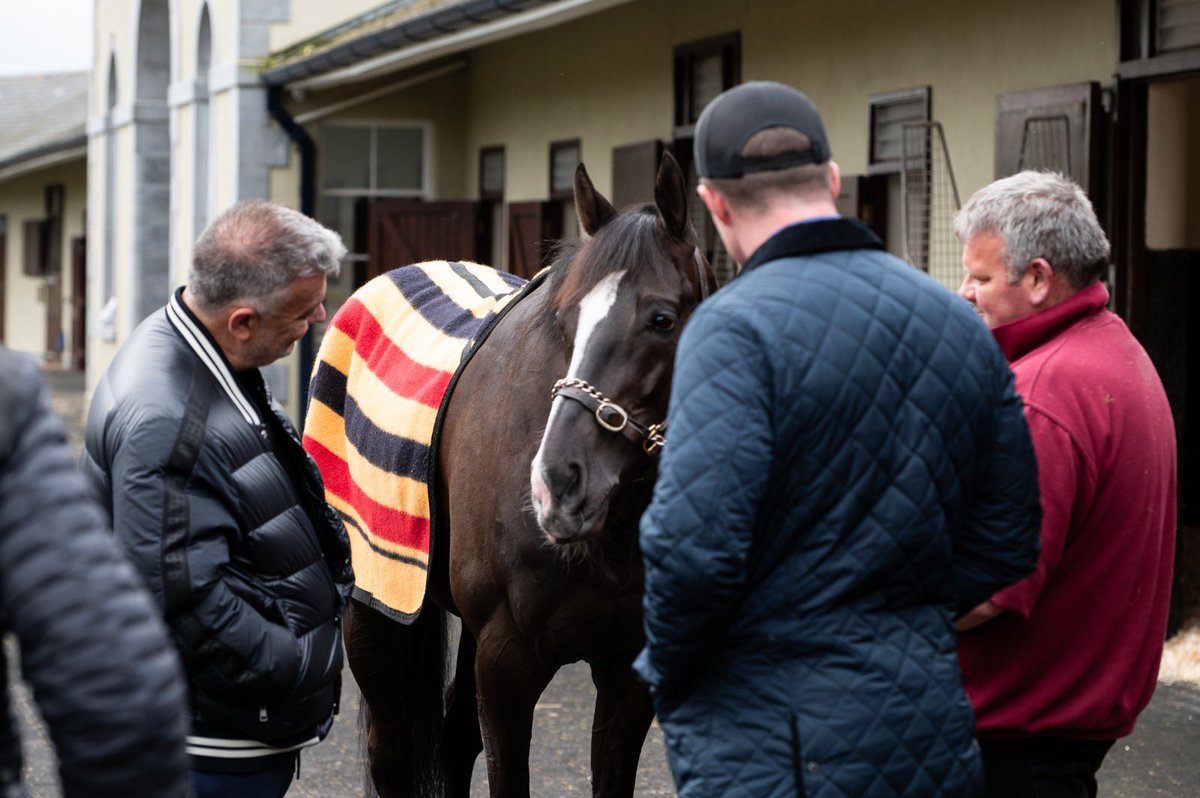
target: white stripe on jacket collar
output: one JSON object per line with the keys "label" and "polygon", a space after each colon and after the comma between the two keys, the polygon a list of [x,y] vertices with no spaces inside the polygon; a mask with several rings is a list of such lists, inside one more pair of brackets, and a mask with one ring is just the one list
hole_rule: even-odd
{"label": "white stripe on jacket collar", "polygon": [[248,423],[254,426],[262,426],[262,421],[254,404],[242,391],[224,355],[215,344],[209,334],[184,304],[181,298],[183,289],[179,288],[172,294],[166,307],[167,318],[213,375]]}

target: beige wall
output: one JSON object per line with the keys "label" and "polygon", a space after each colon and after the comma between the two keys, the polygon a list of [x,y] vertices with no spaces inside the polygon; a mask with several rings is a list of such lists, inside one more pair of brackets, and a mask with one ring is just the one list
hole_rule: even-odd
{"label": "beige wall", "polygon": [[[584,160],[599,188],[609,190],[612,147],[649,138],[671,139],[674,46],[737,30],[742,34],[742,80],[773,79],[791,83],[806,92],[823,111],[835,156],[846,173],[862,173],[867,167],[868,101],[871,94],[923,85],[932,85],[932,116],[943,123],[962,199],[992,179],[995,95],[1006,92],[1088,80],[1110,83],[1114,49],[1114,15],[1109,0],[1067,0],[1052,4],[1031,0],[994,4],[923,0],[901,3],[848,0],[838,3],[780,3],[769,0],[639,0],[557,28],[488,46],[472,54],[468,164],[473,171],[479,146],[507,143],[508,197],[515,200],[546,196],[549,141],[581,136]],[[1056,33],[1052,52],[1042,47],[1047,29]]]}
{"label": "beige wall", "polygon": [[[380,78],[288,99],[291,112],[299,114],[328,107],[459,61],[463,69],[339,110],[306,126],[319,142],[321,121],[418,119],[432,125],[431,199],[471,198],[476,194],[479,148],[499,144],[506,147],[506,201],[545,199],[548,193],[549,144],[579,137],[584,161],[601,191],[611,193],[611,152],[615,146],[654,138],[669,142],[673,135],[673,50],[678,45],[737,30],[742,36],[742,79],[778,79],[805,90],[824,112],[836,157],[847,174],[862,173],[867,166],[868,98],[874,93],[930,84],[934,117],[943,123],[962,198],[992,179],[994,99],[998,93],[1087,80],[1108,81],[1112,70],[1115,20],[1110,0],[1018,0],[1005,4],[917,0],[906,3],[848,0],[838,3],[780,3],[773,0],[633,0],[558,26],[525,34]],[[237,0],[209,0],[214,80],[210,81],[210,209],[219,211],[239,197],[239,174],[244,173],[239,82],[253,79],[254,62],[239,63],[242,3]],[[194,229],[195,111],[187,99],[187,83],[196,81],[196,47],[201,0],[170,0],[172,112],[171,282],[183,282]],[[93,144],[102,141],[110,52],[118,52],[118,115],[127,121],[134,84],[138,1],[97,0],[95,65],[91,109]],[[280,50],[381,5],[380,0],[347,0],[334,4],[290,0],[290,19],[269,26],[269,50]],[[119,266],[133,253],[130,216],[134,155],[130,128],[117,126],[118,165],[113,235],[119,294],[129,296],[129,274]],[[267,174],[270,197],[290,205],[298,205],[298,160],[294,147],[280,144],[291,157]],[[91,187],[91,262],[103,253],[104,188]],[[101,369],[114,349],[93,337],[93,362]],[[94,146],[88,160],[93,175],[103,175],[104,148]],[[90,307],[97,311],[105,301],[93,285]],[[1042,47],[1047,30],[1055,31],[1053,49]],[[130,332],[123,314],[118,341]]]}
{"label": "beige wall", "polygon": [[1200,140],[1195,132],[1200,129],[1200,77],[1151,85],[1149,92],[1147,140],[1146,246],[1155,249],[1187,248],[1200,250]]}
{"label": "beige wall", "polygon": [[25,242],[24,221],[45,219],[45,190],[48,185],[63,184],[65,198],[62,239],[62,272],[60,277],[62,313],[63,359],[68,363],[71,356],[72,324],[71,309],[73,277],[71,269],[71,240],[84,235],[84,210],[86,206],[86,164],[82,158],[20,175],[0,182],[0,215],[7,219],[5,294],[3,341],[8,348],[42,357],[46,351],[47,315],[46,278],[25,276],[23,272]]}
{"label": "beige wall", "polygon": [[582,159],[596,185],[605,193],[611,190],[611,151],[614,146],[655,138],[669,140],[672,126],[672,47],[678,42],[663,35],[662,19],[673,3],[657,0],[620,6],[587,19],[490,46],[472,54],[468,148],[471,187],[478,183],[478,152],[481,147],[504,144],[506,148],[506,201],[546,199],[549,188],[549,143],[579,137]]}

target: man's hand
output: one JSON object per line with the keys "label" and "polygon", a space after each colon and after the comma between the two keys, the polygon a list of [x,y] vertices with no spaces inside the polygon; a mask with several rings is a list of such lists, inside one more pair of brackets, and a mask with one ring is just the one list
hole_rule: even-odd
{"label": "man's hand", "polygon": [[1004,612],[1004,609],[988,600],[981,603],[954,623],[955,632],[962,632],[973,628],[993,619]]}

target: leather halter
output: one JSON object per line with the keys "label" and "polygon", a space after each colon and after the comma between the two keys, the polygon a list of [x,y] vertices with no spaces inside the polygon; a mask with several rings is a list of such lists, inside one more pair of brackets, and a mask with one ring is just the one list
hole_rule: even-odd
{"label": "leather halter", "polygon": [[[609,431],[623,434],[635,443],[640,443],[646,454],[654,456],[665,443],[666,420],[648,426],[631,417],[627,411],[586,381],[578,378],[563,378],[554,383],[551,392],[551,400],[559,396],[576,401],[591,411],[599,425]],[[711,294],[706,268],[706,260],[697,246],[692,254],[697,273],[697,283],[701,302]]]}
{"label": "leather halter", "polygon": [[609,431],[623,434],[636,443],[640,443],[647,455],[655,455],[665,442],[664,434],[666,425],[666,421],[647,426],[631,417],[627,411],[584,380],[576,378],[565,378],[557,381],[551,391],[551,398],[558,396],[574,400],[592,411],[598,424]]}

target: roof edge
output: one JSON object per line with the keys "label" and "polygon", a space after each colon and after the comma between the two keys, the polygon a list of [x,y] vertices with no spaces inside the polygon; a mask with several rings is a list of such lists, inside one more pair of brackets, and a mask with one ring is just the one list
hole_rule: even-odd
{"label": "roof edge", "polygon": [[[398,23],[343,42],[303,58],[264,69],[261,74],[265,84],[272,86],[282,86],[356,64],[385,53],[398,51],[493,21],[501,17],[515,15],[535,7],[555,3],[560,0],[466,0],[459,3],[406,19]],[[379,8],[358,17],[357,22],[368,22],[378,17]],[[356,23],[345,23],[331,30],[345,29]]]}
{"label": "roof edge", "polygon": [[85,132],[69,138],[31,148],[0,160],[0,180],[7,180],[33,170],[58,164],[71,159],[77,154],[86,159],[88,138]]}
{"label": "roof edge", "polygon": [[51,155],[80,146],[86,146],[88,139],[86,132],[80,132],[69,137],[36,146],[9,156],[0,159],[0,172],[24,162]]}

